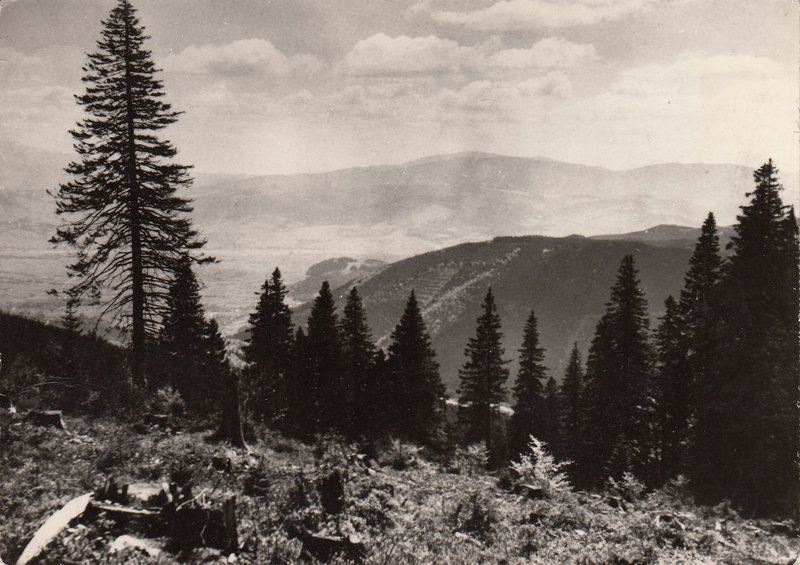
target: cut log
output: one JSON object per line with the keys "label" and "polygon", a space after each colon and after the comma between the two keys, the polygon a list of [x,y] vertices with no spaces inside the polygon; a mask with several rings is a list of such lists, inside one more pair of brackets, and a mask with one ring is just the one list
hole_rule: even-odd
{"label": "cut log", "polygon": [[58,410],[31,410],[27,415],[27,419],[34,425],[45,427],[51,427],[62,430],[66,430],[65,426],[62,419],[62,411]]}
{"label": "cut log", "polygon": [[83,514],[86,510],[92,498],[92,493],[88,493],[71,500],[60,509],[50,516],[40,528],[36,532],[17,560],[16,565],[26,565],[37,556],[39,555],[44,548],[68,526],[70,522]]}
{"label": "cut log", "polygon": [[160,513],[156,511],[101,503],[93,501],[89,504],[86,514],[88,518],[101,514],[105,517],[110,519],[120,527],[127,531],[139,532],[146,535],[157,537],[163,536],[167,528],[166,524]]}

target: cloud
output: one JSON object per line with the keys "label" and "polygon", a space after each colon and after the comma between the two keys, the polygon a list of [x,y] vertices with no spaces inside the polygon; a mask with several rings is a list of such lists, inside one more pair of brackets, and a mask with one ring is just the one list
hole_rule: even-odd
{"label": "cloud", "polygon": [[568,0],[564,1],[546,0],[501,0],[486,8],[464,12],[440,10],[434,11],[429,16],[439,24],[456,25],[483,31],[501,31],[554,28],[595,25],[601,22],[617,20],[637,12],[648,9],[661,0]]}
{"label": "cloud", "polygon": [[484,80],[478,81],[473,81],[457,91],[445,90],[438,94],[436,98],[438,103],[445,107],[496,113],[499,119],[505,113],[518,113],[519,109],[529,104],[533,98],[548,97],[554,97],[559,98],[569,96],[572,92],[571,84],[567,76],[560,72],[551,72],[544,76],[533,78],[521,82],[493,81]]}
{"label": "cloud", "polygon": [[164,69],[175,73],[232,76],[242,76],[252,74],[265,74],[277,76],[300,75],[312,75],[320,71],[324,65],[317,57],[307,54],[286,55],[277,49],[269,40],[252,38],[238,40],[222,45],[191,45],[177,54],[170,54],[163,62]]}
{"label": "cloud", "polygon": [[570,68],[599,59],[594,45],[573,43],[562,38],[550,37],[541,40],[528,49],[515,48],[500,51],[490,56],[487,61],[490,66],[514,69],[537,68]]}
{"label": "cloud", "polygon": [[359,75],[415,74],[449,71],[456,72],[468,62],[472,54],[471,49],[449,39],[445,39],[432,35],[425,37],[413,37],[403,36],[391,37],[383,33],[378,33],[366,39],[358,41],[350,52],[346,54],[342,62],[346,74]]}
{"label": "cloud", "polygon": [[562,38],[544,38],[528,48],[503,49],[499,39],[493,38],[483,43],[472,46],[464,46],[453,40],[430,35],[425,37],[391,36],[379,33],[356,43],[350,52],[345,55],[340,66],[346,74],[360,76],[388,76],[454,73],[477,73],[504,70],[545,69],[575,67],[598,58],[595,47],[590,44],[577,44]]}

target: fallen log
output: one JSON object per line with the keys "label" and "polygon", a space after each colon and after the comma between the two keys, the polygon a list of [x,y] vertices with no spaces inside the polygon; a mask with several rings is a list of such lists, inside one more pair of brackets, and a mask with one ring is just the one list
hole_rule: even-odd
{"label": "fallen log", "polygon": [[67,430],[62,419],[62,411],[58,410],[32,410],[27,414],[27,418],[32,424],[43,427],[51,427],[62,430]]}
{"label": "fallen log", "polygon": [[75,519],[82,515],[86,510],[92,498],[91,492],[72,499],[68,502],[59,510],[52,514],[36,532],[17,560],[16,565],[26,565],[41,553],[44,548],[67,527]]}

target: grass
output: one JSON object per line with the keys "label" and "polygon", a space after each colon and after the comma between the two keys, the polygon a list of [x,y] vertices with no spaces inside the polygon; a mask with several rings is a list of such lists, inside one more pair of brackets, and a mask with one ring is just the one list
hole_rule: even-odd
{"label": "grass", "polygon": [[[194,491],[213,503],[236,493],[240,544],[235,563],[294,563],[304,560],[302,543],[294,537],[299,529],[318,534],[343,535],[363,543],[366,564],[477,563],[605,564],[704,563],[757,564],[788,563],[800,553],[800,539],[770,521],[745,520],[725,506],[710,508],[694,506],[680,483],[613,507],[605,494],[559,493],[547,500],[531,500],[509,488],[501,488],[495,476],[449,463],[429,463],[418,450],[391,443],[377,461],[366,461],[356,449],[328,439],[315,446],[303,445],[261,428],[249,454],[205,442],[206,430],[136,434],[128,424],[106,420],[65,419],[70,433],[36,427],[0,415],[0,509],[0,557],[12,564],[41,523],[71,498],[98,488],[109,474],[123,483],[192,480]],[[104,520],[74,524],[50,545],[39,563],[228,563],[229,555],[207,548],[166,551],[155,559],[136,549],[110,555],[109,546],[124,530]],[[344,509],[336,516],[325,513],[318,485],[334,471],[344,478]],[[346,563],[345,558],[334,558],[333,563]]]}

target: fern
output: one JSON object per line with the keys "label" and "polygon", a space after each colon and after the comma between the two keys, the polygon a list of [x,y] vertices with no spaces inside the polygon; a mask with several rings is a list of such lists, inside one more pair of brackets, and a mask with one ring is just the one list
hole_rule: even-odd
{"label": "fern", "polygon": [[545,443],[531,435],[529,445],[530,453],[521,456],[519,462],[512,462],[510,468],[516,473],[518,484],[529,484],[541,488],[545,496],[550,498],[560,494],[573,492],[566,474],[563,469],[572,463],[568,461],[557,462],[554,457],[547,449]]}

